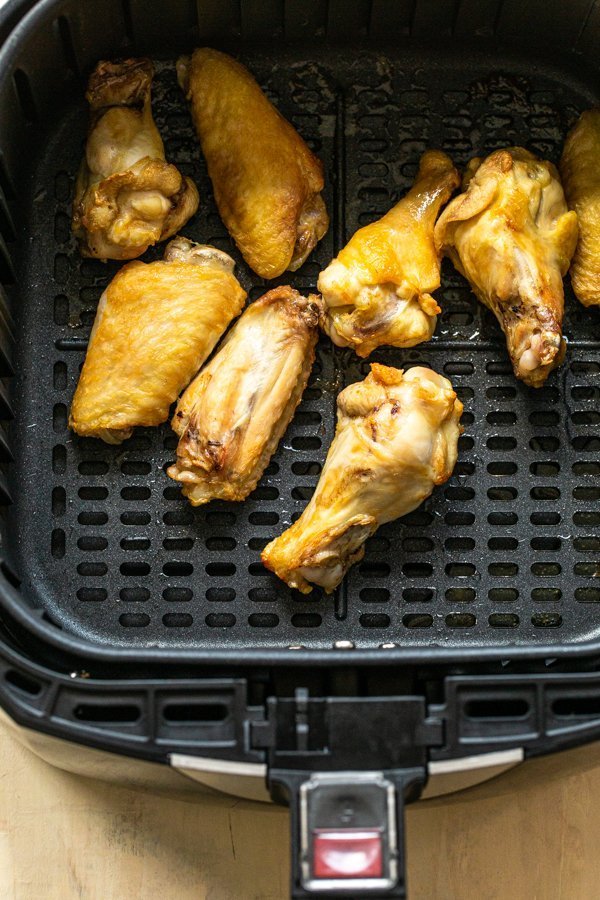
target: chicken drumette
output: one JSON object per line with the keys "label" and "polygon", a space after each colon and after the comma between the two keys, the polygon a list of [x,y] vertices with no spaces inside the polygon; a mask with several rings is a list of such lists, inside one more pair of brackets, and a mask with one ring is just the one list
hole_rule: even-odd
{"label": "chicken drumette", "polygon": [[463,183],[464,192],[450,203],[440,217],[435,229],[436,246],[450,257],[456,267],[469,281],[478,299],[494,313],[505,333],[508,349],[516,376],[532,387],[541,387],[550,372],[563,360],[565,346],[562,334],[564,299],[562,276],[566,273],[575,248],[578,230],[576,213],[568,211],[556,168],[549,162],[540,160],[521,147],[495,151],[483,161],[474,158],[469,165]]}
{"label": "chicken drumette", "polygon": [[72,404],[69,426],[81,435],[101,438],[108,443],[117,444],[129,437],[135,426],[155,426],[167,419],[170,406],[200,368],[231,321],[242,309],[246,295],[233,274],[234,262],[228,255],[212,247],[195,244],[179,236],[167,245],[164,260],[147,264],[137,261],[125,265],[114,278],[100,299],[84,364]]}
{"label": "chicken drumette", "polygon": [[175,234],[195,212],[198,206],[198,193],[192,181],[166,162],[162,140],[152,117],[150,98],[153,68],[148,59],[128,59],[118,62],[100,61],[90,77],[86,97],[90,106],[90,122],[85,155],[77,179],[73,209],[72,229],[79,241],[82,255],[105,259],[129,260],[139,256],[150,246]]}
{"label": "chicken drumette", "polygon": [[318,297],[305,298],[290,287],[284,286],[272,290],[249,306],[233,328],[214,357],[187,389],[179,402],[171,424],[180,438],[177,450],[177,461],[168,471],[169,476],[183,484],[183,492],[193,506],[206,503],[213,499],[242,500],[254,489],[291,419],[304,391],[314,359],[318,330],[319,310]]}
{"label": "chicken drumette", "polygon": [[364,542],[382,524],[409,513],[431,494],[435,485],[443,483],[450,477],[456,461],[462,406],[448,380],[427,368],[415,367],[406,372],[374,363],[365,381],[348,386],[338,397],[338,420],[336,433],[314,494],[301,516],[288,530],[267,545],[262,554],[263,563],[290,586],[308,594],[316,583],[330,593],[341,581],[350,566],[364,556]]}
{"label": "chicken drumette", "polygon": [[433,236],[435,221],[441,207],[459,184],[460,178],[449,157],[438,151],[428,151],[422,158],[414,185],[406,195],[381,219],[360,229],[319,277],[318,286],[325,304],[323,328],[337,346],[352,346],[358,355],[366,357],[377,347],[385,344],[400,347],[410,347],[431,338],[440,309],[430,293],[440,286],[440,258],[434,246]]}

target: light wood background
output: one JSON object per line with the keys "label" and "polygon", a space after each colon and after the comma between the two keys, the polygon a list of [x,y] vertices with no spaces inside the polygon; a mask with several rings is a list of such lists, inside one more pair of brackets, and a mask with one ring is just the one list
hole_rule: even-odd
{"label": "light wood background", "polygon": [[[6,729],[0,727],[0,900],[286,900],[288,872],[288,822],[286,810],[223,797],[196,797],[186,794],[167,795],[111,785],[55,769],[22,747]],[[407,810],[410,900],[595,900],[600,897],[600,744],[525,764],[486,784],[452,796],[420,803]]]}

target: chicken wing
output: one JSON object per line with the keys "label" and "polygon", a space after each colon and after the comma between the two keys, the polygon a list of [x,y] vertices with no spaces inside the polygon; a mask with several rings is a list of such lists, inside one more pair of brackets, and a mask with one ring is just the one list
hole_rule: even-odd
{"label": "chicken wing", "polygon": [[73,209],[72,228],[79,241],[82,256],[127,260],[140,256],[150,246],[175,234],[195,212],[198,206],[198,194],[194,183],[165,161],[163,143],[152,116],[150,97],[153,67],[148,59],[129,59],[119,62],[99,62],[90,78],[86,95],[91,116],[85,155],[77,179]]}
{"label": "chicken wing", "polygon": [[495,151],[483,161],[474,158],[469,165],[463,184],[464,192],[450,203],[440,217],[435,229],[436,246],[450,257],[456,267],[469,281],[478,299],[494,313],[506,335],[507,346],[516,376],[532,387],[542,386],[551,370],[561,363],[566,346],[562,336],[564,297],[562,278],[568,269],[577,239],[577,215],[568,211],[556,168],[549,162],[540,160],[521,147]]}
{"label": "chicken wing", "polygon": [[329,222],[321,192],[324,186],[322,165],[295,130],[271,104],[247,69],[227,55],[212,49],[196,49],[191,57],[181,57],[177,64],[180,83],[191,104],[192,115],[206,161],[220,215],[246,261],[257,274],[265,278],[276,278],[286,270],[297,271],[327,230]]}
{"label": "chicken wing", "polygon": [[347,570],[364,556],[364,542],[382,524],[409,513],[431,494],[435,485],[443,483],[450,477],[457,458],[457,444],[461,429],[459,421],[463,408],[448,380],[427,368],[415,367],[406,372],[374,363],[365,381],[348,386],[338,397],[338,422],[335,436],[314,494],[301,516],[288,530],[267,545],[262,554],[263,563],[291,587],[308,594],[312,589],[311,582],[330,592],[340,583]]}
{"label": "chicken wing", "polygon": [[318,332],[319,310],[318,297],[305,298],[290,287],[284,286],[272,290],[249,306],[233,328],[214,357],[182,395],[171,424],[180,438],[177,450],[177,461],[168,471],[170,477],[183,483],[183,493],[194,507],[214,499],[243,500],[254,489],[288,425],[305,388],[313,362]]}
{"label": "chicken wing", "polygon": [[72,404],[69,427],[80,434],[99,438],[116,445],[131,436],[134,425],[153,426],[167,420],[170,406],[199,369],[232,319],[240,313],[247,295],[233,276],[234,262],[228,255],[212,247],[194,244],[181,236],[168,243],[163,260],[147,264],[137,261],[125,265],[110,283],[100,300],[84,364]]}
{"label": "chicken wing", "polygon": [[584,306],[600,305],[600,108],[585,111],[567,136],[560,164],[560,169],[564,188],[569,207],[577,213],[579,225],[579,239],[570,269],[571,281],[575,294]]}
{"label": "chicken wing", "polygon": [[400,347],[410,347],[431,338],[440,309],[430,293],[440,286],[440,259],[434,247],[433,234],[435,221],[440,209],[461,181],[449,157],[438,151],[429,151],[423,155],[415,182],[410,191],[381,219],[360,229],[319,277],[318,286],[325,304],[324,329],[337,346],[352,346],[359,356],[366,357],[377,347],[385,344]]}

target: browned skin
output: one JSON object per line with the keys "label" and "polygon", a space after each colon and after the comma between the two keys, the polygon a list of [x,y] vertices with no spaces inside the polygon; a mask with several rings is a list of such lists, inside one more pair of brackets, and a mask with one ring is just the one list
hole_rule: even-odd
{"label": "browned skin", "polygon": [[560,164],[560,169],[566,197],[570,208],[577,213],[579,224],[579,239],[570,270],[572,286],[579,301],[586,306],[600,306],[600,108],[584,111],[567,136]]}
{"label": "browned skin", "polygon": [[90,106],[90,122],[85,155],[77,179],[73,210],[72,227],[84,256],[125,260],[140,256],[148,247],[175,234],[195,212],[198,206],[198,194],[194,183],[165,161],[163,144],[152,117],[150,98],[153,70],[152,63],[145,59],[130,59],[118,62],[99,62],[90,78],[86,97]]}
{"label": "browned skin", "polygon": [[254,489],[291,419],[306,385],[314,359],[320,309],[317,297],[305,298],[287,285],[272,290],[250,305],[234,326],[214,357],[182,395],[171,425],[180,438],[177,450],[177,462],[167,471],[170,476],[183,484],[183,492],[192,505],[200,505],[217,498],[241,501]]}
{"label": "browned skin", "polygon": [[452,201],[443,212],[435,228],[436,246],[450,257],[456,267],[469,281],[477,298],[494,313],[504,331],[515,375],[531,387],[541,387],[549,374],[564,358],[565,346],[562,333],[564,298],[562,278],[568,269],[577,239],[577,215],[568,211],[556,168],[549,162],[541,160],[521,147],[496,151],[483,161],[474,158],[469,165],[463,184],[464,192]]}
{"label": "browned skin", "polygon": [[220,215],[247,262],[256,273],[265,278],[277,277],[287,270],[296,271],[328,229],[329,220],[321,194],[324,186],[322,165],[290,123],[286,121],[266,97],[248,70],[228,55],[208,48],[196,49],[191,57],[182,57],[177,65],[181,85],[191,103],[191,112],[206,161]]}
{"label": "browned skin", "polygon": [[348,386],[338,397],[338,419],[336,433],[314,494],[301,516],[289,529],[267,545],[262,554],[263,563],[290,586],[308,594],[316,583],[330,593],[340,582],[351,565],[363,558],[365,541],[382,524],[409,513],[431,494],[435,485],[443,483],[450,477],[456,461],[462,406],[448,380],[427,368],[415,367],[406,372],[374,363],[365,381]]}
{"label": "browned skin", "polygon": [[178,236],[167,245],[164,260],[147,264],[137,261],[125,265],[110,283],[100,300],[84,364],[71,408],[69,427],[81,435],[101,438],[108,443],[119,443],[130,436],[135,426],[155,426],[167,419],[170,406],[200,368],[231,321],[242,309],[246,295],[233,274],[234,260],[215,248],[198,245]]}

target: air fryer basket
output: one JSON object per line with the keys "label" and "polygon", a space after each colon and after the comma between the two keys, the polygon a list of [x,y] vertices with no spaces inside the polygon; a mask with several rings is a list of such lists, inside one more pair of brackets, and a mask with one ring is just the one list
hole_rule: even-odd
{"label": "air fryer basket", "polygon": [[[499,327],[450,265],[444,265],[438,326],[432,342],[410,350],[381,349],[370,359],[400,366],[426,364],[449,376],[465,406],[459,460],[452,479],[411,515],[381,528],[334,597],[294,593],[261,566],[259,550],[301,512],[316,483],[335,425],[335,401],[341,387],[365,376],[368,365],[322,338],[307,393],[257,490],[242,504],[217,502],[193,511],[164,472],[176,449],[170,428],[140,429],[119,448],[68,432],[68,411],[100,294],[120,266],[80,258],[70,231],[70,202],[86,131],[85,77],[98,58],[145,53],[158,60],[152,105],[170,159],[198,183],[201,209],[182,233],[231,252],[252,300],[267,287],[244,263],[221,224],[182,93],[176,83],[172,58],[196,45],[211,44],[239,55],[324,162],[331,230],[299,272],[278,282],[314,291],[318,273],[357,228],[379,216],[408,188],[423,150],[439,146],[461,167],[474,155],[519,143],[556,163],[566,131],[581,110],[600,102],[597,50],[600,4],[586,0],[408,0],[197,1],[11,2],[2,22],[33,5],[0,52],[0,272],[2,300],[0,319],[0,395],[3,527],[0,603],[14,636],[65,670],[76,657],[116,673],[120,663],[188,665],[325,666],[458,663],[467,674],[485,660],[544,667],[552,658],[591,668],[600,648],[599,577],[600,321],[597,310],[581,308],[566,285],[567,360],[537,392],[514,380]],[[457,730],[444,746],[447,755],[468,753]],[[432,698],[449,704],[448,722],[463,715],[447,691]],[[502,745],[523,744],[524,725],[503,734]],[[227,695],[240,716],[250,699]],[[536,739],[553,730],[550,719],[535,731]],[[256,737],[259,746],[278,757],[266,737]],[[77,739],[108,743],[90,731]]]}

